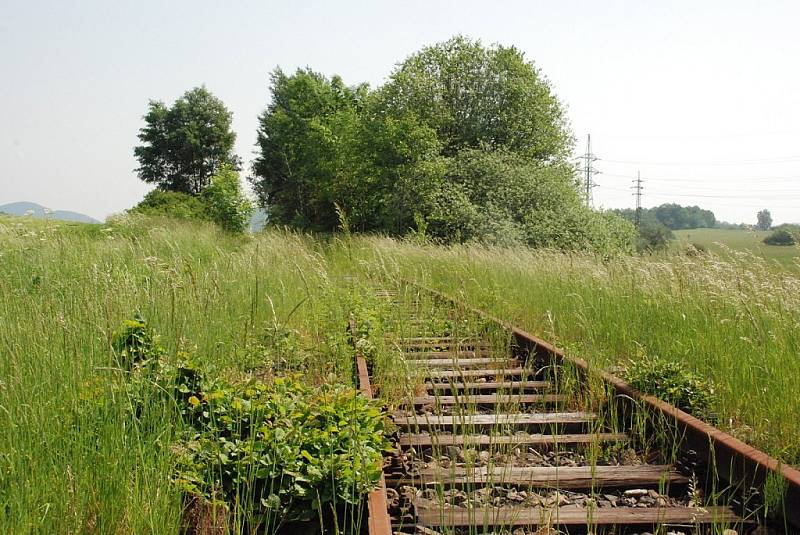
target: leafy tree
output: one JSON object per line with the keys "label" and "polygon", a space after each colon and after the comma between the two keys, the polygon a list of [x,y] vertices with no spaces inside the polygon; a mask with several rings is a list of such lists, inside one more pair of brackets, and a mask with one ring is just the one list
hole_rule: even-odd
{"label": "leafy tree", "polygon": [[334,228],[338,220],[334,205],[336,187],[347,181],[340,173],[345,151],[349,149],[358,122],[357,107],[366,92],[366,87],[347,88],[338,76],[329,79],[308,69],[300,69],[292,76],[277,68],[271,75],[272,102],[259,118],[258,139],[260,153],[253,163],[254,176],[251,180],[262,206],[269,206],[271,221],[305,229],[326,230]]}
{"label": "leafy tree", "polygon": [[507,149],[541,161],[560,160],[568,156],[572,146],[572,138],[561,106],[545,78],[516,48],[499,46],[485,47],[479,42],[459,35],[446,41],[423,49],[405,60],[395,71],[381,92],[384,112],[394,116],[412,114],[435,131],[443,146],[443,155],[451,156],[465,148]]}
{"label": "leafy tree", "polygon": [[769,210],[763,209],[757,213],[757,223],[756,227],[760,230],[769,230],[772,226],[772,222],[773,222],[771,214]]}
{"label": "leafy tree", "polygon": [[401,235],[416,227],[418,222],[424,225],[424,214],[430,209],[432,200],[441,190],[447,167],[447,160],[440,156],[441,144],[433,130],[423,124],[412,114],[391,115],[384,113],[379,95],[373,93],[365,103],[357,146],[350,156],[351,162],[347,168],[356,171],[352,182],[360,187],[352,188],[347,197],[342,199],[341,205],[356,215],[354,228],[384,232]]}
{"label": "leafy tree", "polygon": [[713,212],[709,210],[703,210],[696,206],[690,208],[696,211],[696,215],[692,217],[695,225],[693,228],[713,228],[716,226],[717,222],[716,218]]}
{"label": "leafy tree", "polygon": [[198,87],[186,92],[170,107],[159,101],[151,101],[147,114],[143,117],[146,124],[139,132],[138,137],[142,144],[133,149],[140,166],[137,170],[139,178],[145,182],[155,184],[159,189],[197,195],[209,184],[211,178],[225,164],[238,168],[239,160],[233,151],[235,135],[231,129],[232,115],[220,100],[214,96],[204,87]]}
{"label": "leafy tree", "polygon": [[202,193],[202,199],[210,219],[218,224],[225,230],[236,233],[240,233],[246,230],[253,211],[253,205],[242,191],[238,173],[231,167],[226,165],[222,167],[216,175],[212,177],[210,185]]}
{"label": "leafy tree", "polygon": [[[636,223],[636,210],[632,208],[625,208],[623,209],[614,209],[613,213],[632,223]],[[639,215],[640,225],[643,225],[649,223],[656,223],[658,222],[655,217],[653,209],[642,208]]]}
{"label": "leafy tree", "polygon": [[473,241],[601,250],[633,248],[635,233],[632,226],[612,214],[597,213],[582,205],[572,167],[566,160],[572,141],[558,101],[538,71],[515,48],[484,48],[480,43],[457,37],[414,54],[397,68],[386,85],[371,92],[366,85],[347,87],[338,76],[329,78],[305,68],[288,75],[277,69],[271,77],[272,101],[259,119],[258,139],[260,148],[251,179],[260,203],[269,209],[271,222],[311,230],[334,231],[343,217],[351,230],[422,235],[445,242]]}

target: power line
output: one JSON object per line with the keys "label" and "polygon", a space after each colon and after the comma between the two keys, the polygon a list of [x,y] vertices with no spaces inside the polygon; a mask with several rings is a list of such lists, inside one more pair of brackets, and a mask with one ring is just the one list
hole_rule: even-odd
{"label": "power line", "polygon": [[661,165],[668,166],[672,165],[691,166],[717,166],[740,165],[772,164],[800,162],[800,156],[786,156],[784,157],[730,161],[687,161],[683,162],[677,161],[650,161],[628,160],[602,159],[603,162],[630,165]]}
{"label": "power line", "polygon": [[[678,185],[680,192],[673,192],[656,189],[655,191],[648,189],[650,195],[663,198],[688,198],[709,199],[703,203],[719,206],[752,206],[753,202],[761,203],[765,201],[776,208],[798,208],[792,205],[775,205],[773,199],[791,202],[800,198],[800,190],[785,188],[791,184],[764,184],[765,188],[761,189],[747,188],[747,183],[755,181],[776,181],[791,180],[800,185],[800,175],[777,175],[779,176],[741,177],[712,177],[698,178],[680,177],[676,178],[658,177],[647,177],[648,181],[655,181],[658,186],[666,186],[670,183],[690,183],[694,185]],[[711,166],[800,163],[800,156],[785,156],[770,158],[748,159],[733,161],[707,161],[679,162],[624,160],[597,158],[591,151],[591,138],[587,136],[586,154],[578,159],[583,159],[585,164],[580,170],[584,176],[583,185],[587,198],[587,202],[591,203],[592,188],[601,187],[603,191],[615,191],[624,192],[632,190],[636,200],[636,222],[638,227],[641,221],[643,181],[640,170],[635,175],[625,174],[603,173],[606,177],[632,179],[633,184],[628,190],[605,186],[593,182],[592,177],[599,172],[591,166],[593,162],[598,161],[620,164],[675,165],[706,165]],[[713,181],[739,181],[744,188],[713,187]],[[719,199],[726,200],[747,200],[752,202],[745,204],[736,204],[715,201]],[[728,193],[715,193],[719,191]]]}
{"label": "power line", "polygon": [[[654,195],[665,196],[699,198],[722,199],[753,199],[762,200],[773,196],[769,195],[722,195],[690,194],[665,192],[650,192]],[[794,194],[792,195],[780,195],[780,198],[784,200],[789,199],[800,199],[800,194]]]}
{"label": "power line", "polygon": [[785,137],[800,137],[800,131],[792,130],[786,130],[782,131],[753,132],[741,133],[693,134],[665,135],[643,135],[639,133],[626,135],[602,134],[603,139],[638,139],[636,140],[649,139],[659,140],[664,139],[676,139],[680,140],[693,139],[717,139],[750,138]]}
{"label": "power line", "polygon": [[[757,203],[733,203],[713,201],[703,202],[703,207],[708,208],[715,208],[719,207],[732,208],[759,208],[763,207],[761,202]],[[780,205],[769,202],[768,205],[770,209],[794,209],[798,207],[795,205]],[[661,203],[654,202],[652,206],[656,206]]]}
{"label": "power line", "polygon": [[[714,198],[748,199],[764,199],[768,197],[761,195],[761,197],[752,194],[744,195],[712,195],[702,194],[678,193],[648,190],[651,195],[664,196],[687,197]],[[790,192],[792,195],[787,195],[783,192],[774,192],[774,195],[780,195],[780,199],[787,199],[800,198],[800,192]],[[620,188],[596,185],[607,191],[611,191],[626,192],[627,190]]]}
{"label": "power line", "polygon": [[[703,201],[704,205],[739,207],[751,207],[756,203],[761,204],[767,202],[771,207],[780,208],[798,208],[796,204],[787,205],[785,204],[776,204],[770,199],[763,197],[749,196],[751,197],[722,197],[723,201],[715,200],[718,197],[713,197]],[[684,197],[684,194],[676,194],[661,192],[655,192],[648,189],[648,194],[652,197],[661,197],[667,199],[673,197]],[[635,185],[627,189],[607,187],[601,187],[605,191],[611,191],[623,193],[630,193],[630,189],[635,189]],[[752,199],[754,202],[744,204],[724,202],[729,199],[731,200],[742,199]],[[696,196],[690,195],[685,195],[685,197],[691,198]],[[782,196],[780,200],[786,199]],[[634,180],[634,184],[638,181]]]}
{"label": "power line", "polygon": [[[780,176],[750,177],[698,177],[694,178],[682,177],[677,178],[657,177],[646,177],[648,181],[683,182],[697,182],[719,180],[737,180],[756,181],[779,180],[797,180],[800,184],[800,175],[784,175]],[[603,172],[604,176],[619,178],[635,179],[636,175],[630,175],[609,173]]]}
{"label": "power line", "polygon": [[[684,187],[677,191],[667,191],[658,189],[654,192],[669,194],[691,196],[706,196],[710,197],[725,196],[729,196],[728,193],[732,193],[734,197],[739,196],[739,197],[748,198],[759,195],[788,197],[786,196],[800,195],[800,189],[759,189],[739,188],[707,188],[703,187],[691,188]],[[599,187],[609,191],[626,191],[617,187],[595,184],[595,187]],[[717,192],[724,189],[725,193],[710,195],[705,192]],[[662,183],[657,186],[663,186]]]}
{"label": "power line", "polygon": [[[720,200],[712,199],[703,200],[703,206],[718,207],[734,207],[751,208],[758,204],[768,203],[771,208],[780,208],[797,209],[798,204],[776,204],[773,200],[762,198],[752,197],[753,202],[747,203],[738,203],[733,199],[729,199],[734,202],[726,202],[727,199]],[[651,197],[660,197],[666,201],[676,196],[672,194],[647,191]],[[612,188],[602,188],[606,190],[618,192],[630,193],[630,189]]]}
{"label": "power line", "polygon": [[783,190],[779,191],[769,190],[730,190],[726,189],[725,191],[729,191],[734,194],[712,194],[702,192],[704,191],[716,191],[706,189],[699,193],[687,192],[687,189],[680,192],[674,192],[659,190],[653,193],[659,193],[667,195],[694,197],[717,198],[737,198],[772,197],[779,196],[782,198],[800,198],[800,190]]}
{"label": "power line", "polygon": [[766,202],[760,203],[730,203],[715,201],[703,202],[703,207],[710,208],[716,208],[720,207],[729,208],[739,208],[758,209],[762,208],[766,205],[768,205],[770,209],[797,209],[796,205],[775,204],[771,202],[767,203]]}

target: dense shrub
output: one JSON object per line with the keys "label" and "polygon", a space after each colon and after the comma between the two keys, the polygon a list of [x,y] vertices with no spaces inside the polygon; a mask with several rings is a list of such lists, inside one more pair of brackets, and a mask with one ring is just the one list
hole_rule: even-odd
{"label": "dense shrub", "polygon": [[147,193],[143,200],[128,211],[132,213],[137,213],[150,216],[161,216],[187,220],[194,219],[208,219],[206,207],[199,197],[185,193],[156,189]]}
{"label": "dense shrub", "polygon": [[231,166],[225,166],[211,179],[211,183],[202,191],[201,198],[206,207],[206,211],[210,219],[221,226],[225,230],[236,233],[244,232],[247,228],[249,220],[253,212],[253,206],[242,191],[238,173]]}
{"label": "dense shrub", "polygon": [[637,240],[637,250],[640,252],[650,252],[666,250],[669,245],[669,241],[674,238],[672,231],[666,226],[659,223],[647,222],[642,224],[639,232],[639,236]]}
{"label": "dense shrub", "polygon": [[211,182],[199,195],[156,189],[148,193],[142,201],[128,212],[152,216],[159,216],[189,220],[210,220],[229,232],[240,233],[246,230],[254,207],[242,190],[238,174],[231,166],[224,166],[221,170],[211,178]]}
{"label": "dense shrub", "polygon": [[417,216],[423,220],[427,234],[444,242],[476,242],[499,245],[524,245],[572,250],[585,250],[612,252],[632,250],[635,232],[632,225],[613,214],[594,211],[586,206],[572,184],[571,170],[563,166],[541,164],[511,152],[465,149],[453,157],[443,158],[442,173],[426,181],[408,184],[408,195],[416,200],[415,206],[423,213]]}
{"label": "dense shrub", "polygon": [[585,251],[606,254],[633,252],[636,231],[633,225],[610,212],[602,212],[581,206],[563,207],[566,209],[531,214],[526,223],[526,243],[534,247],[547,247],[570,251]]}
{"label": "dense shrub", "polygon": [[644,357],[631,361],[626,371],[625,377],[629,384],[642,392],[659,398],[699,418],[709,418],[711,414],[711,408],[714,398],[713,387],[710,382],[688,369],[685,365],[678,362],[668,361],[658,357]]}
{"label": "dense shrub", "polygon": [[768,245],[787,246],[795,245],[797,241],[796,237],[788,230],[784,228],[780,228],[775,230],[769,235],[763,239],[763,243]]}

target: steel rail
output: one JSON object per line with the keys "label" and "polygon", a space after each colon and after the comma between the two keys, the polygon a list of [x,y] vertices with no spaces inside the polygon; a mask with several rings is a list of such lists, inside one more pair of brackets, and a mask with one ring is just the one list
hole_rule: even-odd
{"label": "steel rail", "polygon": [[[369,535],[392,535],[391,526],[391,520],[388,511],[385,476],[382,471],[377,488],[369,493],[367,498],[368,530]],[[356,357],[356,370],[358,378],[358,386],[361,393],[368,399],[374,399],[366,360],[360,350],[355,346],[356,329],[353,319],[348,322]]]}
{"label": "steel rail", "polygon": [[614,389],[618,396],[634,400],[654,414],[660,415],[676,425],[683,437],[681,449],[685,451],[693,450],[699,459],[707,459],[720,478],[729,483],[745,485],[748,489],[753,488],[758,489],[763,497],[770,478],[781,477],[785,482],[782,511],[775,511],[791,533],[800,532],[800,471],[785,464],[752,446],[659,399],[641,392],[614,375],[591,366],[585,359],[567,355],[554,345],[507,322],[472,306],[464,301],[412,281],[403,282],[428,293],[440,300],[498,325],[511,333],[516,350],[524,357],[532,357],[540,359],[552,359],[573,364],[583,375],[598,377]]}

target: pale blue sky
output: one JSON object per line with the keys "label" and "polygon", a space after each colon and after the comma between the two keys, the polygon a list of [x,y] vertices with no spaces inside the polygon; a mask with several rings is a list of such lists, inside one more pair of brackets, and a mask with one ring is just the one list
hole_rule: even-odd
{"label": "pale blue sky", "polygon": [[491,43],[514,44],[541,68],[568,109],[580,153],[590,132],[599,170],[594,204],[609,207],[631,206],[630,181],[639,169],[645,182],[645,206],[673,202],[711,207],[720,219],[754,222],[757,209],[770,208],[776,222],[800,221],[800,2],[617,1],[613,2],[412,1],[396,2],[115,1],[49,2],[1,0],[0,21],[0,204],[29,199],[56,209],[77,210],[99,218],[134,205],[149,188],[137,180],[132,150],[149,98],[171,102],[186,89],[203,83],[233,110],[238,152],[247,163],[253,156],[258,115],[268,102],[268,73],[277,65],[289,70],[306,65],[327,74],[340,74],[347,83],[381,84],[396,63],[423,46],[460,33]]}

